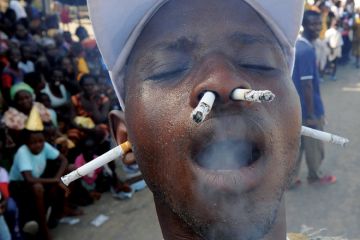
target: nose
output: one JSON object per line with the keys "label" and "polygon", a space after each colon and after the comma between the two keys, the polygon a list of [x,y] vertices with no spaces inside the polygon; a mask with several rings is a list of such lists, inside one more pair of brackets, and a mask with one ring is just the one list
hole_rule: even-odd
{"label": "nose", "polygon": [[247,79],[249,78],[244,74],[241,74],[236,65],[229,58],[224,55],[220,54],[215,54],[205,58],[200,64],[198,71],[194,74],[194,80],[196,83],[193,88],[190,95],[190,103],[191,107],[195,108],[199,102],[199,101],[205,92],[209,91],[213,92],[216,96],[216,103],[217,105],[221,104],[222,106],[233,105],[245,107],[252,105],[249,103],[234,101],[231,98],[231,94],[236,88],[251,89],[251,85]]}

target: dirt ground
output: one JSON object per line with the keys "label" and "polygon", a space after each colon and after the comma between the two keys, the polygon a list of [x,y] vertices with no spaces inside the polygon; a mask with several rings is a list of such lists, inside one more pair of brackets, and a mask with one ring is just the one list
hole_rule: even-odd
{"label": "dirt ground", "polygon": [[[313,186],[306,184],[306,164],[302,165],[301,177],[304,184],[296,190],[288,192],[286,196],[288,228],[289,232],[300,232],[303,225],[317,229],[328,229],[322,233],[327,236],[340,236],[353,240],[360,239],[360,180],[359,176],[360,164],[360,126],[359,122],[360,116],[360,71],[351,64],[339,69],[337,82],[327,81],[321,84],[322,93],[326,109],[327,124],[326,130],[349,138],[352,142],[345,148],[326,144],[326,158],[323,164],[324,172],[335,174],[339,181],[334,185],[322,187]],[[111,194],[104,194],[101,200],[93,206],[84,209],[86,214],[80,218],[80,222],[74,225],[60,224],[53,232],[56,240],[68,239],[77,240],[97,240],[101,239],[112,240],[160,240],[162,237],[155,212],[151,193],[147,189],[137,193],[130,201],[119,201],[112,199]],[[109,220],[99,227],[92,226],[90,222],[99,214],[103,214],[109,217]]]}

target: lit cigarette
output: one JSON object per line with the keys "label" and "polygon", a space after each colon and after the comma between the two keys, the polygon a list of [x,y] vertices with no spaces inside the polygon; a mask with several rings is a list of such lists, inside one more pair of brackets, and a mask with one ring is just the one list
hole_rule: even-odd
{"label": "lit cigarette", "polygon": [[257,91],[249,89],[236,89],[232,92],[231,97],[233,100],[242,101],[256,102],[260,103],[265,102],[270,102],[274,100],[275,98],[275,94],[268,90],[262,91]]}
{"label": "lit cigarette", "polygon": [[301,134],[304,136],[310,137],[321,141],[336,144],[345,147],[346,144],[350,142],[349,139],[344,138],[336,135],[321,131],[306,127],[303,126],[301,130]]}
{"label": "lit cigarette", "polygon": [[194,110],[191,115],[192,119],[197,123],[200,123],[204,121],[206,117],[210,112],[212,108],[216,97],[214,93],[209,91],[207,92],[206,92],[200,101],[198,105]]}
{"label": "lit cigarette", "polygon": [[67,186],[72,182],[80,178],[89,174],[97,169],[118,158],[122,156],[131,150],[131,146],[130,142],[126,142],[107,152],[93,160],[75,170],[68,174],[62,177],[61,178],[62,182]]}

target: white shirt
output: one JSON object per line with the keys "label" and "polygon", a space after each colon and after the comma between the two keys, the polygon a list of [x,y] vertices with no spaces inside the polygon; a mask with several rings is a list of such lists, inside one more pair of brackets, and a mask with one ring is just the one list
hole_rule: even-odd
{"label": "white shirt", "polygon": [[17,17],[17,21],[18,20],[22,18],[27,18],[27,16],[26,12],[24,8],[19,1],[15,0],[11,0],[9,5],[9,9],[10,8],[15,11]]}

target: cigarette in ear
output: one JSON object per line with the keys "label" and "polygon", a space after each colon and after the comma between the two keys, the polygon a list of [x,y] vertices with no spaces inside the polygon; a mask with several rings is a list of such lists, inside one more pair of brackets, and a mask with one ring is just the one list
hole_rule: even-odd
{"label": "cigarette in ear", "polygon": [[132,147],[130,141],[129,143],[128,141],[116,147],[107,152],[82,166],[68,174],[62,177],[61,176],[61,181],[67,186],[72,182],[80,178],[89,174],[97,169],[118,158],[122,156],[130,151]]}
{"label": "cigarette in ear", "polygon": [[324,142],[331,143],[335,144],[340,145],[344,148],[346,144],[350,142],[349,139],[344,138],[333,134],[321,131],[307,127],[303,126],[301,130],[301,135],[304,136],[310,137]]}

